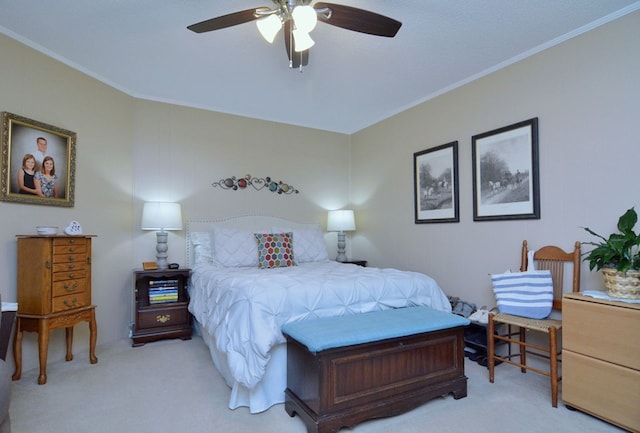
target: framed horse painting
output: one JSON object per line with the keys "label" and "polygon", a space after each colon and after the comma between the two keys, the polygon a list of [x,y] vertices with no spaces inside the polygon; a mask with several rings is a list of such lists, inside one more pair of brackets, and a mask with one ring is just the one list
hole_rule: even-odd
{"label": "framed horse painting", "polygon": [[459,222],[458,166],[458,142],[454,141],[446,144],[414,153],[414,169],[415,223],[432,223]]}
{"label": "framed horse painting", "polygon": [[477,135],[472,136],[473,184],[474,221],[510,220],[517,219],[540,219],[538,152],[538,118],[534,118]]}

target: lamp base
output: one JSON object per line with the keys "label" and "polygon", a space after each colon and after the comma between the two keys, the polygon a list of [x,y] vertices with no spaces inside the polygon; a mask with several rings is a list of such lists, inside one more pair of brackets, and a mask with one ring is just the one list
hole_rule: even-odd
{"label": "lamp base", "polygon": [[168,269],[168,263],[167,256],[168,246],[167,241],[168,233],[164,231],[156,232],[157,239],[156,252],[157,250],[156,258],[156,262],[158,269]]}
{"label": "lamp base", "polygon": [[335,260],[339,262],[343,262],[347,261],[347,258],[345,254],[345,250],[346,244],[345,239],[345,235],[343,231],[339,231],[341,232],[338,232],[338,254]]}

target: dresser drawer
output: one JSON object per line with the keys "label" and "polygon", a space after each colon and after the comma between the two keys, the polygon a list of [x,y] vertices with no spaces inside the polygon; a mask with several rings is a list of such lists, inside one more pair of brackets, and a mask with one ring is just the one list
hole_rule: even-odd
{"label": "dresser drawer", "polygon": [[53,245],[54,249],[58,247],[70,247],[77,246],[77,247],[81,246],[86,248],[90,240],[86,238],[66,237],[57,237],[53,239]]}
{"label": "dresser drawer", "polygon": [[61,263],[54,264],[52,269],[54,273],[57,272],[64,272],[84,270],[87,265],[84,261],[73,263],[75,262]]}
{"label": "dresser drawer", "polygon": [[158,327],[184,326],[189,324],[190,318],[189,312],[184,303],[174,303],[169,306],[163,307],[142,309],[137,312],[137,319],[136,323],[138,328],[143,329]]}
{"label": "dresser drawer", "polygon": [[62,245],[54,243],[53,250],[54,255],[66,254],[86,254],[87,250],[87,246],[86,242],[80,242],[82,243],[62,244]]}
{"label": "dresser drawer", "polygon": [[78,308],[89,305],[88,299],[89,299],[87,292],[80,292],[71,294],[52,298],[53,309],[53,313],[68,310]]}
{"label": "dresser drawer", "polygon": [[640,371],[640,314],[637,309],[579,300],[564,298],[563,303],[563,347],[568,350]]}
{"label": "dresser drawer", "polygon": [[608,421],[631,430],[640,431],[640,412],[637,407],[640,400],[640,372],[634,370],[581,355],[565,349],[562,354],[563,373],[562,388],[562,397],[565,404],[595,415]]}
{"label": "dresser drawer", "polygon": [[86,279],[87,274],[86,270],[82,269],[77,271],[76,270],[60,272],[56,272],[52,273],[52,279],[53,283],[65,280],[80,279]]}
{"label": "dresser drawer", "polygon": [[88,289],[88,285],[86,279],[66,279],[68,280],[59,281],[52,283],[52,293],[53,297],[63,296],[68,295],[74,293],[83,292]]}
{"label": "dresser drawer", "polygon": [[69,253],[65,254],[53,254],[53,261],[54,267],[56,264],[79,263],[86,263],[87,259],[86,253]]}

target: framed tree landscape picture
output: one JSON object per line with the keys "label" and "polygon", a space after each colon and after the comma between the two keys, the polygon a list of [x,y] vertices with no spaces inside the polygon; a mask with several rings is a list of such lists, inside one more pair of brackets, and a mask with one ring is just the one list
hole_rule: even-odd
{"label": "framed tree landscape picture", "polygon": [[2,126],[1,197],[3,201],[31,204],[72,207],[74,206],[76,143],[76,133],[54,126],[6,112],[2,112]]}
{"label": "framed tree landscape picture", "polygon": [[510,220],[517,219],[540,219],[538,152],[538,118],[533,118],[528,120],[473,136],[472,140],[474,221]]}
{"label": "framed tree landscape picture", "polygon": [[434,223],[459,222],[458,173],[458,142],[454,141],[440,146],[414,153],[414,193],[415,223]]}

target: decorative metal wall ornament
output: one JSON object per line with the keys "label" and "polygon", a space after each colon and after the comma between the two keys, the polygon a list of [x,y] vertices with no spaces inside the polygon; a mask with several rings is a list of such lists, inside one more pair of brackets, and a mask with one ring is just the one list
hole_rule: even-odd
{"label": "decorative metal wall ornament", "polygon": [[277,181],[273,180],[269,177],[261,178],[253,177],[248,174],[240,178],[234,176],[212,183],[212,187],[220,187],[224,189],[237,190],[246,189],[249,185],[258,191],[266,188],[269,191],[281,194],[296,194],[300,192],[292,186],[281,181]]}

